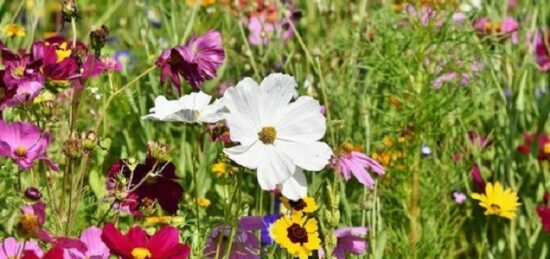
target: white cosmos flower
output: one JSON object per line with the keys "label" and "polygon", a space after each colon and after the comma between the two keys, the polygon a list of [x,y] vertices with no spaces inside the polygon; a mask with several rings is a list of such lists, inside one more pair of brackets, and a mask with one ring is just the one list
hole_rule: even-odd
{"label": "white cosmos flower", "polygon": [[326,123],[325,118],[321,113],[321,107],[316,100],[308,96],[299,97],[296,101],[291,102],[292,97],[296,94],[296,82],[292,76],[280,74],[271,74],[262,81],[259,86],[252,78],[245,78],[234,87],[229,88],[225,93],[223,100],[228,112],[225,117],[230,133],[231,140],[240,144],[223,150],[230,159],[243,166],[252,169],[257,169],[257,178],[262,190],[274,190],[278,184],[284,196],[294,200],[305,197],[307,193],[307,181],[302,170],[317,171],[321,170],[327,165],[332,154],[331,148],[325,143],[320,141],[326,130]]}
{"label": "white cosmos flower", "polygon": [[150,109],[150,114],[142,117],[142,119],[146,119],[170,122],[202,123],[214,123],[223,119],[224,107],[222,99],[216,99],[212,105],[210,102],[213,97],[201,91],[185,95],[177,100],[168,100],[163,96],[158,96],[155,100],[155,107]]}

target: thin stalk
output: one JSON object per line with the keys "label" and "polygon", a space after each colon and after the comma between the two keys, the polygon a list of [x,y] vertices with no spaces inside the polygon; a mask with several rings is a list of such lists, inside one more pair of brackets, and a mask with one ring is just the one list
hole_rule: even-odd
{"label": "thin stalk", "polygon": [[[242,192],[238,191],[237,196],[237,206],[235,211],[234,220],[234,224],[233,224],[231,229],[231,233],[229,237],[229,243],[226,249],[225,258],[229,259],[229,257],[232,247],[234,239],[238,226],[239,217],[241,204],[241,197]],[[240,181],[240,175],[237,179],[237,191],[238,189],[239,191]]]}

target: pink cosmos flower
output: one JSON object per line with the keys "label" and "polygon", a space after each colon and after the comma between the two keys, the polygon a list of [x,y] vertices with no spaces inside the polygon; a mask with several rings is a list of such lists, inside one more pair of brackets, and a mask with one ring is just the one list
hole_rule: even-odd
{"label": "pink cosmos flower", "polygon": [[225,58],[225,54],[223,47],[221,34],[218,31],[212,30],[203,35],[191,37],[184,45],[175,47],[171,49],[164,50],[156,62],[156,66],[162,70],[161,75],[161,82],[164,83],[168,76],[181,95],[181,84],[179,76],[181,75],[194,89],[199,90],[204,81],[212,79],[216,77],[217,70],[222,64]]}
{"label": "pink cosmos flower", "polygon": [[546,46],[545,37],[550,42],[550,32],[545,32],[539,28],[535,33],[532,40],[533,50],[535,57],[537,63],[541,71],[546,72],[550,70],[550,55],[549,48],[550,47]]}
{"label": "pink cosmos flower", "polygon": [[[346,254],[351,254],[360,256],[366,254],[367,246],[365,238],[369,228],[363,227],[344,227],[338,229],[333,232],[333,234],[337,239],[337,244],[333,252],[333,256],[339,259],[345,259],[347,258]],[[324,250],[320,249],[319,252],[319,258],[325,258]]]}
{"label": "pink cosmos flower", "polygon": [[0,156],[9,157],[19,166],[21,170],[27,170],[33,166],[35,160],[40,160],[45,161],[51,169],[56,171],[59,170],[58,166],[46,157],[45,153],[49,143],[49,137],[48,133],[42,134],[40,128],[30,123],[16,122],[10,124],[6,124],[2,121],[0,121]]}
{"label": "pink cosmos flower", "polygon": [[83,252],[79,249],[75,248],[71,248],[65,249],[64,254],[64,259],[86,259],[90,258],[97,259],[108,259],[110,256],[110,250],[101,239],[102,229],[98,228],[94,226],[91,226],[83,231],[79,239],[85,247],[85,252]]}
{"label": "pink cosmos flower", "polygon": [[165,226],[159,230],[151,237],[139,226],[132,227],[126,234],[122,234],[112,223],[107,223],[103,228],[101,236],[102,241],[110,248],[112,253],[124,259],[140,258],[157,259],[163,259],[167,258],[174,259],[185,259],[190,256],[191,250],[188,245],[180,243],[179,238],[179,231],[175,228],[171,226]]}
{"label": "pink cosmos flower", "polygon": [[374,188],[374,180],[366,169],[370,169],[379,175],[384,175],[384,168],[375,160],[362,153],[359,148],[356,147],[349,143],[346,143],[342,146],[340,154],[336,159],[337,168],[338,172],[342,174],[347,182],[353,174],[356,179],[362,184],[371,188]]}
{"label": "pink cosmos flower", "polygon": [[[257,237],[253,232],[262,228],[263,224],[263,220],[261,217],[245,216],[239,220],[237,232],[233,239],[233,243],[229,258],[230,259],[259,259],[260,242]],[[207,239],[203,252],[204,257],[218,259],[225,258],[225,253],[231,232],[231,226],[227,225],[221,225],[214,228]],[[223,235],[220,246],[220,251],[218,257],[216,258],[219,236]]]}
{"label": "pink cosmos flower", "polygon": [[41,258],[44,252],[40,248],[37,242],[33,241],[18,242],[15,238],[11,237],[7,237],[3,242],[0,242],[0,259],[19,258]]}
{"label": "pink cosmos flower", "polygon": [[503,33],[510,36],[511,37],[511,41],[514,45],[515,44],[519,43],[519,24],[516,19],[515,19],[511,17],[507,17],[502,21],[501,25],[501,29],[502,33]]}

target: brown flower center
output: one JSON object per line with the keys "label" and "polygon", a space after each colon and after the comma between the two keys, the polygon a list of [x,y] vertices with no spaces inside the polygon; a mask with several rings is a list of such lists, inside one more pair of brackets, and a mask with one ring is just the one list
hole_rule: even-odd
{"label": "brown flower center", "polygon": [[24,146],[19,146],[15,149],[14,153],[19,157],[25,157],[27,154],[28,153],[26,147]]}
{"label": "brown flower center", "polygon": [[289,227],[287,229],[287,237],[294,243],[298,243],[303,244],[308,242],[308,237],[306,229],[299,225],[299,224],[294,223]]}
{"label": "brown flower center", "polygon": [[268,126],[267,127],[263,127],[259,133],[258,134],[259,139],[265,144],[273,144],[274,140],[275,141],[277,134],[276,130],[274,127]]}
{"label": "brown flower center", "polygon": [[19,223],[22,230],[26,233],[35,233],[38,231],[39,227],[39,223],[37,215],[31,214],[24,214],[20,219]]}
{"label": "brown flower center", "polygon": [[501,207],[497,204],[491,204],[490,207],[491,209],[498,213],[501,209]]}
{"label": "brown flower center", "polygon": [[290,200],[289,199],[289,203],[290,207],[297,211],[303,210],[307,205],[305,201],[302,199],[300,199],[296,201]]}

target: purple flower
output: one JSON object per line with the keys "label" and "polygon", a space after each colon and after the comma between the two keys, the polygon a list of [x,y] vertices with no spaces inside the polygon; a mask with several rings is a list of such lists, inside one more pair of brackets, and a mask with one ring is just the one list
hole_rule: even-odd
{"label": "purple flower", "polygon": [[337,164],[337,168],[338,172],[342,174],[347,182],[353,174],[356,179],[362,184],[371,188],[374,188],[374,180],[366,169],[370,169],[379,175],[384,175],[384,168],[375,160],[362,153],[358,148],[349,143],[345,143],[341,149],[340,155],[336,158]]}
{"label": "purple flower", "polygon": [[6,124],[2,121],[0,121],[0,156],[9,157],[19,166],[21,170],[27,170],[33,166],[35,160],[41,160],[45,161],[51,169],[56,171],[59,170],[58,166],[46,157],[45,153],[49,143],[49,137],[48,133],[42,134],[40,128],[32,124],[21,122],[15,122],[11,124]]}
{"label": "purple flower", "polygon": [[262,220],[263,222],[261,230],[261,240],[263,244],[269,245],[273,243],[273,239],[271,238],[270,229],[271,225],[281,216],[278,214],[271,214],[263,217]]}
{"label": "purple flower", "polygon": [[[256,259],[260,258],[260,242],[253,232],[262,228],[263,224],[263,221],[261,217],[246,216],[240,219],[237,228],[237,232],[234,237],[231,251],[230,252],[229,259]],[[227,225],[221,225],[214,228],[207,239],[203,252],[204,258],[212,258],[217,259],[225,257],[225,251],[229,241],[229,237],[231,233],[231,226]],[[216,256],[219,240],[221,242],[218,257],[216,258]],[[223,235],[221,239],[219,235]]]}
{"label": "purple flower", "polygon": [[[333,256],[339,259],[345,259],[347,253],[357,255],[362,255],[366,253],[367,247],[365,237],[369,229],[365,227],[344,227],[338,229],[333,232],[333,234],[337,239],[337,244],[333,252]],[[319,257],[324,259],[325,255],[324,252],[321,248],[319,251]]]}
{"label": "purple flower", "polygon": [[213,30],[203,35],[191,37],[184,45],[165,50],[154,64],[162,70],[161,75],[161,82],[164,83],[168,76],[181,95],[181,84],[179,76],[181,75],[194,89],[199,90],[204,81],[215,78],[217,70],[222,64],[225,58],[225,53],[223,49],[221,33]]}
{"label": "purple flower", "polygon": [[294,33],[290,24],[295,22],[290,19],[285,18],[281,21],[277,21],[273,22],[268,21],[265,14],[260,14],[248,18],[247,25],[249,32],[248,40],[250,44],[255,46],[262,45],[267,45],[270,39],[275,35],[284,41],[285,41],[293,37]]}
{"label": "purple flower", "polygon": [[15,258],[41,258],[44,252],[40,248],[37,242],[33,241],[18,242],[14,237],[7,237],[4,241],[0,243],[0,259]]}
{"label": "purple flower", "polygon": [[462,204],[466,201],[467,197],[464,193],[456,191],[457,192],[453,192],[453,197],[456,203],[458,204]]}
{"label": "purple flower", "polygon": [[478,190],[485,190],[485,184],[486,186],[485,180],[484,180],[479,167],[478,164],[474,164],[473,168],[472,166],[471,174],[474,184],[474,185],[477,189]]}
{"label": "purple flower", "polygon": [[[84,230],[81,235],[79,241],[83,244],[85,249],[78,249],[77,247],[70,247],[65,249],[64,254],[64,258],[69,259],[85,259],[89,258],[98,259],[108,259],[110,256],[110,250],[101,239],[102,229],[93,226]],[[85,250],[85,252],[81,251]]]}

